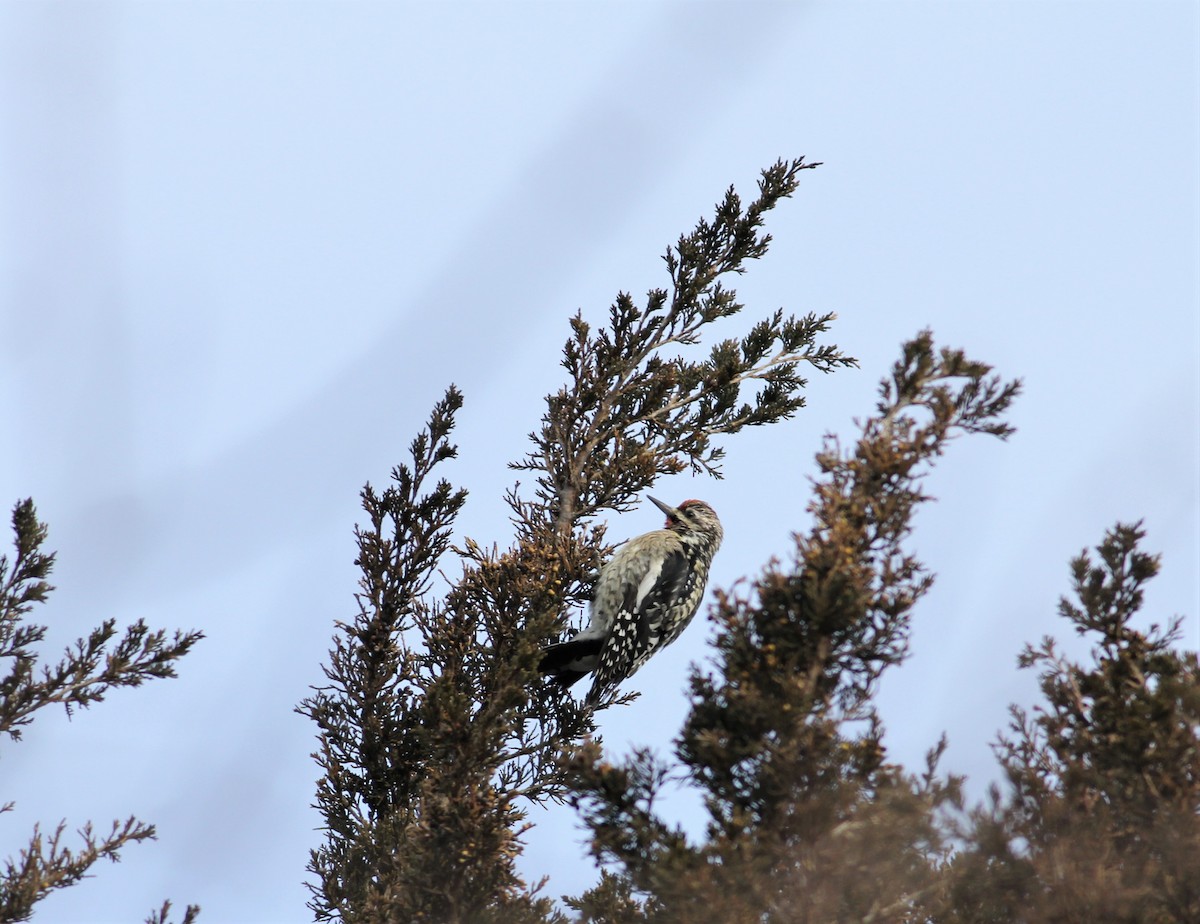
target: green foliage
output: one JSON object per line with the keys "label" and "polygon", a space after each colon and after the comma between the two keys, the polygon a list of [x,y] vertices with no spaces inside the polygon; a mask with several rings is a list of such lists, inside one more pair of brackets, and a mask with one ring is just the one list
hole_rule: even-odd
{"label": "green foliage", "polygon": [[[51,704],[62,704],[67,712],[102,701],[109,690],[121,686],[138,687],[148,679],[176,677],[174,665],[204,634],[176,631],[170,640],[162,630],[152,632],[140,619],[118,637],[115,620],[109,619],[67,649],[61,661],[41,666],[36,646],[45,638],[46,626],[23,622],[35,603],[44,603],[53,587],[45,580],[53,568],[55,555],[41,551],[48,530],[38,519],[31,499],[16,503],[12,516],[15,552],[11,565],[7,556],[0,556],[0,658],[9,659],[8,673],[0,679],[0,731],[19,741],[22,727],[29,725],[39,709]],[[78,832],[83,845],[73,850],[61,843],[66,824],[62,821],[48,837],[36,826],[27,847],[15,858],[4,859],[0,876],[0,922],[28,920],[37,902],[53,891],[79,882],[99,858],[118,861],[120,849],[130,843],[155,838],[155,828],[132,817],[123,822],[115,821],[107,834],[97,835],[89,821]],[[199,913],[199,907],[188,906],[183,924],[191,924]],[[170,904],[165,902],[154,922],[165,924]],[[0,807],[0,814],[13,808],[12,802]]]}

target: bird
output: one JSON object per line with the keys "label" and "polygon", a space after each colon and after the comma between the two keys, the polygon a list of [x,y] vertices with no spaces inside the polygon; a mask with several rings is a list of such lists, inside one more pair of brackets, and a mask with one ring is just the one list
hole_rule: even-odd
{"label": "bird", "polygon": [[625,543],[601,569],[593,592],[589,625],[569,640],[546,647],[538,671],[566,688],[593,672],[592,686],[584,701],[593,705],[642,667],[654,654],[676,640],[694,617],[703,598],[711,562],[723,538],[723,528],[712,506],[694,498],[672,507],[647,494],[647,498],[666,515],[665,527],[636,537]]}

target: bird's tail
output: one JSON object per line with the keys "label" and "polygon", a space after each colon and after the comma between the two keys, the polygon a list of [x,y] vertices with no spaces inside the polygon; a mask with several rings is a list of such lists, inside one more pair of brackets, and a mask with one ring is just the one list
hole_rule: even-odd
{"label": "bird's tail", "polygon": [[565,687],[569,687],[595,669],[599,662],[600,652],[604,641],[603,637],[580,636],[568,641],[548,646],[538,666],[539,672]]}

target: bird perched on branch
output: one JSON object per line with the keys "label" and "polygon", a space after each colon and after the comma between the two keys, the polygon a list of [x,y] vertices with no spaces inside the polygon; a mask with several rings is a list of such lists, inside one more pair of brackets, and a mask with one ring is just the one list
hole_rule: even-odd
{"label": "bird perched on branch", "polygon": [[667,516],[665,527],[631,539],[602,568],[594,589],[589,626],[567,641],[546,648],[538,669],[566,687],[594,671],[593,683],[585,701],[592,704],[635,672],[655,653],[676,640],[695,615],[703,598],[711,561],[723,538],[723,530],[715,511],[705,502],[687,499],[677,509],[648,496]]}

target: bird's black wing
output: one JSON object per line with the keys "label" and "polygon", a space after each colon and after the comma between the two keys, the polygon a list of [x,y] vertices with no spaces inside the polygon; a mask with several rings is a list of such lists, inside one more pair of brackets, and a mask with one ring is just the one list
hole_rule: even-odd
{"label": "bird's black wing", "polygon": [[613,684],[635,672],[657,647],[666,612],[676,600],[692,573],[683,549],[677,549],[664,556],[660,570],[647,576],[637,585],[627,585],[621,613],[615,618],[613,628],[601,651],[588,701],[595,702]]}

